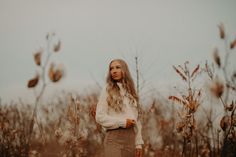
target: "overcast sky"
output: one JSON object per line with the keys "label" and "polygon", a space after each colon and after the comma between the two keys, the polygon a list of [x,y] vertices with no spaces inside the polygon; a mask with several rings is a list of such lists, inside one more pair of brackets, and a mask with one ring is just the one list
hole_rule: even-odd
{"label": "overcast sky", "polygon": [[[140,58],[140,69],[142,73],[142,78],[148,82],[147,88],[155,86],[161,91],[168,90],[172,86],[172,82],[178,79],[171,66],[181,64],[186,60],[190,61],[191,65],[204,64],[206,60],[211,61],[211,57],[214,47],[218,46],[223,49],[222,42],[219,38],[217,24],[224,23],[226,29],[231,38],[236,37],[236,0],[186,0],[0,0],[0,92],[0,96],[5,103],[11,100],[16,100],[20,97],[27,101],[33,97],[33,91],[26,88],[27,81],[35,75],[36,69],[33,59],[33,54],[41,47],[46,47],[45,35],[49,32],[56,32],[55,42],[59,38],[62,42],[62,47],[61,51],[53,56],[57,63],[63,63],[66,70],[66,77],[57,84],[48,87],[54,90],[70,90],[82,92],[84,87],[95,84],[96,81],[103,86],[109,62],[114,58],[122,58],[126,60],[130,66],[132,73],[134,73],[134,58],[137,54]],[[236,59],[235,52],[231,60]]]}

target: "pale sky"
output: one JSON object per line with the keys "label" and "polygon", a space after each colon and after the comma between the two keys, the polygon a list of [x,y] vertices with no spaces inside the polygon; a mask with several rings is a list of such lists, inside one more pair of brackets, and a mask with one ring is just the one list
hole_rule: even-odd
{"label": "pale sky", "polygon": [[[83,92],[83,88],[94,84],[96,80],[99,84],[103,85],[109,62],[114,58],[122,58],[126,60],[130,66],[132,73],[134,73],[134,58],[137,53],[140,58],[140,68],[143,78],[148,82],[146,86],[147,88],[155,86],[160,92],[170,90],[172,83],[178,80],[175,73],[172,68],[172,65],[183,64],[186,60],[190,61],[191,65],[204,64],[206,60],[212,61],[211,57],[214,47],[218,46],[223,52],[224,50],[222,42],[219,38],[217,24],[224,23],[227,32],[233,40],[236,36],[236,0],[140,0],[0,0],[0,80],[0,96],[3,102],[7,102],[21,98],[26,101],[32,99],[33,95],[33,91],[26,88],[27,81],[35,75],[36,69],[33,59],[33,53],[41,47],[45,47],[45,37],[48,31],[57,33],[56,39],[62,40],[62,50],[53,56],[57,63],[63,63],[66,70],[66,77],[57,84],[48,86],[50,90],[68,90]],[[236,57],[235,52],[230,62],[236,68],[236,63],[232,62]]]}

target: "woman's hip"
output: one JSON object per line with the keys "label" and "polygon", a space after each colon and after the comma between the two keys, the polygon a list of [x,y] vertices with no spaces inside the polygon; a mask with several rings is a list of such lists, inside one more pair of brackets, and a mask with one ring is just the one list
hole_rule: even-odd
{"label": "woman's hip", "polygon": [[106,133],[104,142],[107,143],[114,143],[124,145],[133,145],[134,147],[135,143],[135,134],[133,126],[132,128],[121,128],[109,130]]}

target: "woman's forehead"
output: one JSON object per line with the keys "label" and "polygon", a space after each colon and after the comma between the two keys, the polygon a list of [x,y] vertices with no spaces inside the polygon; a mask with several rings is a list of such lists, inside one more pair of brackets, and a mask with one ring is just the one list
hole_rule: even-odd
{"label": "woman's forehead", "polygon": [[115,60],[116,61],[112,61],[110,65],[111,66],[117,66],[122,64],[120,62]]}

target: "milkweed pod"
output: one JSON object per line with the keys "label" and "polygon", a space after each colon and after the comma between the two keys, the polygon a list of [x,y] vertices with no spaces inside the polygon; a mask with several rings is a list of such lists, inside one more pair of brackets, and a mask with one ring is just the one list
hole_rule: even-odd
{"label": "milkweed pod", "polygon": [[27,84],[28,88],[32,88],[36,86],[38,83],[39,79],[39,75],[37,74],[36,76],[28,81],[28,86]]}

